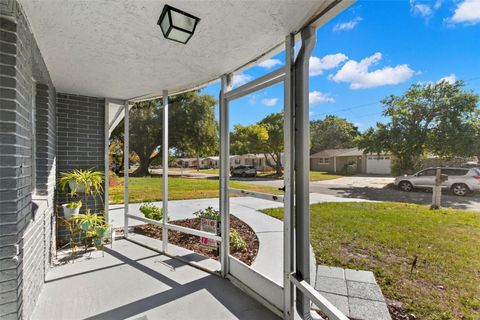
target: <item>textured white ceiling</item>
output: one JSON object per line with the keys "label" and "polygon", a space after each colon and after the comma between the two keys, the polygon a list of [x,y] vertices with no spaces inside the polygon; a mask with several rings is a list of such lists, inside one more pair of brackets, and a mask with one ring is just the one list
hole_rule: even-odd
{"label": "textured white ceiling", "polygon": [[[44,0],[20,0],[23,6],[57,91],[93,96],[126,99],[159,93],[165,89],[174,92],[191,88],[219,78],[223,74],[233,71],[280,44],[290,32],[296,31],[308,20],[329,4],[331,0],[311,1],[297,0],[223,1],[136,1],[118,0],[114,1]],[[196,31],[187,45],[176,43],[165,39],[156,23],[165,3],[201,18]]]}

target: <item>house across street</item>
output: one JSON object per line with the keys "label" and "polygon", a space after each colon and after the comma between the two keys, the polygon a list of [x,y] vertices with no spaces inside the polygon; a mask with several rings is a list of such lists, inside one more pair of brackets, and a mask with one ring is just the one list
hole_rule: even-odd
{"label": "house across street", "polygon": [[310,158],[310,164],[311,170],[318,171],[341,172],[355,173],[378,174],[388,175],[391,174],[391,164],[392,156],[388,154],[364,154],[363,150],[356,148],[348,148],[344,149],[326,149],[311,155]]}

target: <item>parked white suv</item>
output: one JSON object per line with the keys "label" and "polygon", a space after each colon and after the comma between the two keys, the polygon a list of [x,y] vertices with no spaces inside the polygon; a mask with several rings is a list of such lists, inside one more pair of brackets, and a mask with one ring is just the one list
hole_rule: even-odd
{"label": "parked white suv", "polygon": [[[455,195],[463,196],[472,191],[480,191],[480,168],[441,168],[441,173],[448,176],[448,180],[442,183],[442,189],[452,190]],[[435,184],[436,168],[428,168],[423,170],[422,170],[413,175],[408,175],[397,177],[395,180],[395,184],[400,190],[409,192],[416,188],[432,188]]]}

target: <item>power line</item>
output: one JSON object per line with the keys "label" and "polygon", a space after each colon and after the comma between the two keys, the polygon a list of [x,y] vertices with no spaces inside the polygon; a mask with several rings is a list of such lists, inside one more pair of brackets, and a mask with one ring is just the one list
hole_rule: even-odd
{"label": "power line", "polygon": [[[354,106],[330,111],[332,112],[328,112],[317,114],[315,114],[316,117],[320,117],[328,115],[338,115],[340,112],[353,110],[359,108],[382,103],[379,101],[374,101],[376,102],[371,102],[358,105]],[[463,81],[466,84],[480,80],[480,76],[475,76],[477,77],[473,77]],[[372,115],[377,115],[383,113],[381,112],[377,112],[373,114],[363,115],[359,117],[354,117],[357,118],[361,118]]]}
{"label": "power line", "polygon": [[[375,102],[366,103],[364,104],[358,105],[351,107],[340,109],[333,111],[331,112],[337,112],[347,111],[352,110],[358,108],[359,108],[376,104],[377,104],[381,103],[379,101],[375,101]],[[325,112],[327,113],[324,113],[318,114],[319,116],[328,115],[332,113],[330,112]]]}

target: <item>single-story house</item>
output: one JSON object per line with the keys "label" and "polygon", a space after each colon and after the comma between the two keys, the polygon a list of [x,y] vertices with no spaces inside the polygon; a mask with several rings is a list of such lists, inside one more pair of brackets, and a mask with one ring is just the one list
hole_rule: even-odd
{"label": "single-story house", "polygon": [[197,167],[198,165],[198,159],[196,158],[179,158],[177,161],[178,166],[182,167],[183,168],[188,168]]}
{"label": "single-story house", "polygon": [[[220,157],[218,156],[208,156],[210,157],[201,158],[200,163],[200,168],[202,169],[219,168],[220,166]],[[236,155],[232,155],[228,158],[230,158],[230,167],[235,167],[241,164],[240,160],[240,156]]]}
{"label": "single-story house", "polygon": [[341,172],[372,174],[391,174],[391,164],[392,156],[388,154],[365,154],[363,150],[356,148],[345,148],[343,149],[326,149],[311,155],[310,158],[310,169],[316,171]]}

